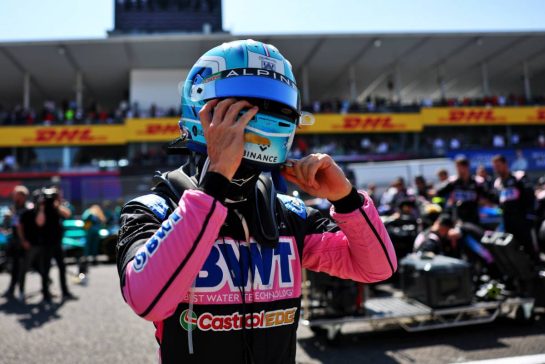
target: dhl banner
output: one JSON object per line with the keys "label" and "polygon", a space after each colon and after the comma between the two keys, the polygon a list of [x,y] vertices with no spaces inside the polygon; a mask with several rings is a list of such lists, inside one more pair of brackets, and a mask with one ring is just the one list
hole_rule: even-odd
{"label": "dhl banner", "polygon": [[36,127],[32,126],[10,127],[0,127],[0,147],[50,146],[90,145],[123,144],[126,142],[125,129],[125,125],[113,125],[101,126],[80,125],[76,126],[42,126]]}
{"label": "dhl banner", "polygon": [[[424,108],[419,113],[381,114],[317,114],[314,125],[301,127],[297,130],[297,134],[334,133],[374,133],[397,132],[421,132],[426,126],[515,125],[545,125],[545,107],[505,107],[497,108],[475,107],[473,108]],[[111,145],[138,142],[164,142],[172,140],[179,136],[178,118],[143,118],[125,120],[124,124],[108,125],[41,126],[0,127],[0,147],[102,145]]]}
{"label": "dhl banner", "polygon": [[472,108],[423,108],[420,113],[424,126],[459,126],[482,125],[506,125],[541,124],[545,125],[545,107],[500,107],[496,108],[478,107]]}
{"label": "dhl banner", "polygon": [[303,126],[297,130],[297,133],[303,134],[324,133],[373,133],[396,132],[416,132],[421,131],[423,126],[419,114],[323,114],[317,114],[315,117],[315,123],[310,126]]}
{"label": "dhl banner", "polygon": [[178,123],[179,118],[143,118],[139,119],[127,119],[126,124],[127,142],[158,142],[174,140],[176,138],[180,136],[180,131]]}
{"label": "dhl banner", "polygon": [[83,125],[61,126],[42,126],[0,127],[0,147],[50,146],[118,145],[133,142],[159,142],[172,140],[180,135],[177,118],[159,118],[157,119],[127,119],[124,124],[116,125]]}

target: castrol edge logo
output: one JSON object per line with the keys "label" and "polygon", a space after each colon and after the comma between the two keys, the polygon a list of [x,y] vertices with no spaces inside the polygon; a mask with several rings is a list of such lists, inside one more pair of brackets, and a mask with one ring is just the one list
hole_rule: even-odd
{"label": "castrol edge logo", "polygon": [[243,315],[238,312],[228,315],[217,315],[207,312],[198,315],[193,311],[187,309],[182,312],[179,319],[180,325],[184,330],[189,331],[197,329],[204,331],[235,331],[242,330],[243,327],[247,328],[262,329],[290,325],[294,324],[297,307],[293,307],[287,309],[271,311],[263,311]]}

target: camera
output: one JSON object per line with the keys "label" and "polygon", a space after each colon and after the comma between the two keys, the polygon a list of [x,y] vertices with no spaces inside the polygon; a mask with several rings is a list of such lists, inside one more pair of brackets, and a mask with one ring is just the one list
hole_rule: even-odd
{"label": "camera", "polygon": [[34,201],[36,206],[43,205],[47,207],[51,207],[54,205],[54,201],[59,198],[59,193],[56,188],[52,187],[53,188],[44,188],[36,190],[33,193]]}

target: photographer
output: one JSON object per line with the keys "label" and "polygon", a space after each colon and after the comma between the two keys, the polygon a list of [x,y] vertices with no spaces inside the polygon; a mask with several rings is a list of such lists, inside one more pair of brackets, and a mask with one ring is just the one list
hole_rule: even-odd
{"label": "photographer", "polygon": [[71,210],[63,204],[60,192],[57,188],[42,189],[41,202],[43,206],[43,210],[45,221],[43,228],[44,232],[45,264],[44,268],[47,277],[49,277],[49,272],[51,265],[51,259],[54,259],[59,270],[59,278],[62,292],[63,300],[74,299],[75,297],[68,290],[66,279],[66,267],[64,261],[64,253],[62,248],[63,226],[62,220],[71,217]]}

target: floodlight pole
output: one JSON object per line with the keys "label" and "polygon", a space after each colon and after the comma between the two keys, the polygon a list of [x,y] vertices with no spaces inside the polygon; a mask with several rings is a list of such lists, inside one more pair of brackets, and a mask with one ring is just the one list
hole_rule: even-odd
{"label": "floodlight pole", "polygon": [[445,74],[444,65],[440,65],[437,69],[437,80],[439,87],[441,101],[446,99],[446,89]]}
{"label": "floodlight pole", "polygon": [[355,67],[353,64],[349,69],[349,83],[350,99],[352,102],[356,101],[357,97],[357,91],[356,76],[356,72]]}
{"label": "floodlight pole", "polygon": [[446,98],[446,86],[445,81],[443,77],[441,77],[439,81],[440,93],[441,100],[445,100]]}
{"label": "floodlight pole", "polygon": [[488,73],[488,68],[486,62],[482,62],[484,63],[481,63],[482,85],[482,91],[484,96],[489,96],[490,94],[490,87]]}
{"label": "floodlight pole", "polygon": [[77,71],[76,76],[76,88],[75,86],[76,94],[76,100],[77,108],[80,109],[83,107],[83,76],[81,71]]}
{"label": "floodlight pole", "polygon": [[27,110],[30,108],[30,92],[31,80],[30,73],[26,72],[25,72],[23,76],[23,108]]}
{"label": "floodlight pole", "polygon": [[400,105],[401,103],[401,89],[402,91],[401,82],[402,82],[401,77],[401,71],[399,63],[397,63],[395,67],[394,82],[394,94],[397,100],[396,100]]}
{"label": "floodlight pole", "polygon": [[303,103],[306,105],[310,104],[310,88],[309,83],[308,66],[305,65],[302,69],[302,82],[303,90],[302,88],[303,98]]}
{"label": "floodlight pole", "polygon": [[523,78],[525,97],[528,102],[532,97],[530,81],[530,77],[528,65],[526,61],[524,62],[523,63]]}

